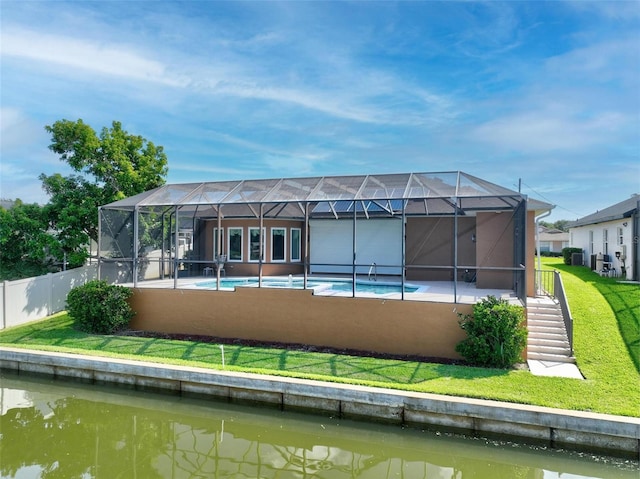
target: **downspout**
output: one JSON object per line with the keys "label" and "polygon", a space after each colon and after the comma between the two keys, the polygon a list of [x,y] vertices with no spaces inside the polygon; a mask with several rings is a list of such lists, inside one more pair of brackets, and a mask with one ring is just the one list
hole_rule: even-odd
{"label": "downspout", "polygon": [[552,206],[552,208],[539,216],[535,217],[535,234],[536,242],[537,268],[537,276],[535,279],[534,285],[536,290],[535,293],[537,296],[541,283],[541,274],[542,269],[541,264],[540,245],[540,241],[539,222],[542,219],[551,215],[552,211],[555,206]]}
{"label": "downspout", "polygon": [[540,215],[535,218],[536,232],[535,230],[536,238],[536,248],[538,268],[539,272],[541,269],[540,242],[539,227],[539,221],[542,219],[551,215],[552,211],[555,207],[554,205],[551,209]]}

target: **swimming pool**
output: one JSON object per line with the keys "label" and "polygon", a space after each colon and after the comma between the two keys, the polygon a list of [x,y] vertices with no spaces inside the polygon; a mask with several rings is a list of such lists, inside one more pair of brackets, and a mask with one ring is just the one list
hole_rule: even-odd
{"label": "swimming pool", "polygon": [[[331,278],[314,278],[307,281],[307,289],[312,289],[316,292],[326,294],[353,293],[353,283],[351,279]],[[382,296],[402,292],[402,285],[397,283],[356,280],[356,293],[369,294],[375,296]],[[305,281],[301,278],[263,277],[262,287],[275,288],[303,289]],[[250,277],[248,278],[222,278],[220,282],[220,290],[231,290],[237,287],[258,287],[258,278]],[[195,283],[197,288],[216,289],[216,279]],[[404,292],[409,293],[421,292],[427,287],[413,285],[405,283]]]}

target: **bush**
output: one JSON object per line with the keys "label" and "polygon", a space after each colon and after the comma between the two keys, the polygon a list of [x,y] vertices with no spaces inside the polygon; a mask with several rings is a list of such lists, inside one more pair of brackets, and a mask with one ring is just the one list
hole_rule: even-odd
{"label": "bush", "polygon": [[111,334],[126,328],[135,313],[131,310],[128,300],[132,294],[131,289],[121,286],[108,284],[106,281],[94,280],[71,290],[67,296],[67,311],[74,320],[76,329],[94,334]]}
{"label": "bush", "polygon": [[580,248],[570,247],[566,247],[562,249],[562,253],[564,262],[564,264],[568,265],[572,265],[572,254],[575,253],[583,253],[583,250]]}
{"label": "bush", "polygon": [[467,334],[467,338],[456,345],[456,350],[468,361],[474,365],[486,367],[508,368],[520,361],[522,353],[526,345],[527,331],[523,325],[524,317],[524,309],[519,306],[510,304],[505,300],[489,296],[474,305],[473,313],[469,315],[460,315],[459,325]]}

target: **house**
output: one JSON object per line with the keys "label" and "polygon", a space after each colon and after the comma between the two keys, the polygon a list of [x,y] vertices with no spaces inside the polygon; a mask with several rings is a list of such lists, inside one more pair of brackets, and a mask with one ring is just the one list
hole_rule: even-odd
{"label": "house", "polygon": [[[459,358],[454,345],[463,338],[457,315],[468,313],[479,298],[500,294],[523,305],[534,292],[535,218],[553,207],[545,203],[529,200],[525,195],[460,171],[444,172],[286,178],[171,184],[100,207],[99,276],[133,286],[132,302],[137,313],[132,328],[180,334],[196,334],[423,356]],[[381,282],[398,288],[396,292],[377,293]],[[358,286],[364,281],[376,293],[358,291]],[[313,285],[318,276],[332,284]],[[346,281],[346,288],[335,289],[336,284]],[[407,283],[416,286],[414,291],[406,292]],[[218,265],[220,257],[225,259],[224,270]],[[234,287],[222,288],[225,281]]]}
{"label": "house", "polygon": [[550,254],[559,255],[562,253],[562,249],[569,246],[569,240],[570,236],[569,233],[555,228],[548,228],[543,226],[539,226],[538,230],[540,250],[541,255],[552,255]]}
{"label": "house", "polygon": [[[572,247],[579,248],[583,250],[584,264],[595,271],[600,271],[604,268],[620,278],[638,281],[640,268],[639,263],[640,257],[638,240],[640,232],[640,194],[634,194],[629,198],[613,205],[579,219],[569,224],[570,243]],[[599,265],[600,259],[604,266]]]}

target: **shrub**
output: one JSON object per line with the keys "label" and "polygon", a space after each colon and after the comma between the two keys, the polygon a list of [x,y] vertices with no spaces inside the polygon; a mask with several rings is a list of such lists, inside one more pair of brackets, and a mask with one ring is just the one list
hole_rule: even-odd
{"label": "shrub", "polygon": [[564,264],[568,265],[572,265],[572,254],[575,253],[583,253],[583,250],[580,248],[570,247],[566,247],[562,249],[562,253],[564,262]]}
{"label": "shrub", "polygon": [[111,334],[127,327],[134,314],[127,300],[132,294],[131,289],[121,286],[108,284],[106,281],[94,280],[71,290],[67,296],[67,311],[74,320],[76,329],[94,334]]}
{"label": "shrub", "polygon": [[460,315],[459,325],[467,334],[467,338],[456,345],[456,351],[472,364],[485,367],[507,368],[520,361],[522,353],[526,345],[527,331],[523,325],[524,317],[524,311],[522,307],[510,304],[505,300],[490,296],[474,304],[473,313],[469,315]]}

